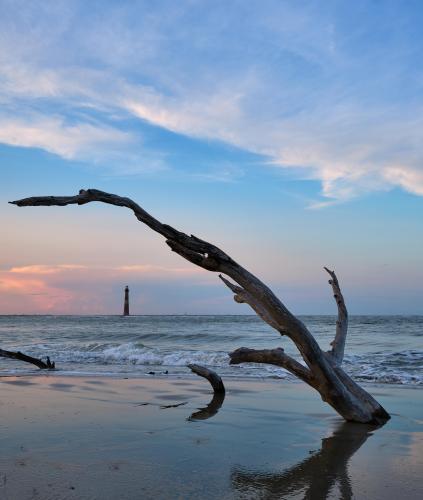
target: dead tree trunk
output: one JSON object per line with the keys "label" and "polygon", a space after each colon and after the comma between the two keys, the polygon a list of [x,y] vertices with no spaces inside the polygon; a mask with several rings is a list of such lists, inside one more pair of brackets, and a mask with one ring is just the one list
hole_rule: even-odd
{"label": "dead tree trunk", "polygon": [[[276,354],[272,351],[266,352],[249,350],[247,358],[243,358],[244,354],[239,350],[232,354],[232,363],[247,361],[274,363],[276,356],[280,365],[309,384],[319,392],[323,400],[332,406],[345,420],[366,423],[382,423],[389,419],[389,415],[375,399],[349,377],[341,368],[341,364],[346,333],[346,317],[340,317],[331,352],[324,352],[304,324],[292,314],[264,283],[236,262],[231,257],[214,245],[198,238],[181,232],[168,225],[162,223],[150,215],[131,199],[93,189],[82,190],[76,196],[48,196],[25,198],[11,203],[18,206],[63,206],[71,204],[82,205],[96,201],[128,208],[133,211],[137,219],[166,238],[166,242],[173,251],[192,263],[209,271],[222,273],[231,278],[235,283],[219,275],[223,282],[235,293],[235,301],[248,303],[260,317],[282,335],[293,341],[307,366],[302,365],[279,349]],[[343,301],[334,273],[331,282],[339,308]]]}
{"label": "dead tree trunk", "polygon": [[4,358],[14,359],[30,363],[36,366],[41,369],[48,369],[50,370],[55,369],[55,363],[50,361],[50,357],[47,357],[45,362],[40,359],[35,358],[24,354],[20,352],[7,351],[0,348],[0,357],[6,357]]}

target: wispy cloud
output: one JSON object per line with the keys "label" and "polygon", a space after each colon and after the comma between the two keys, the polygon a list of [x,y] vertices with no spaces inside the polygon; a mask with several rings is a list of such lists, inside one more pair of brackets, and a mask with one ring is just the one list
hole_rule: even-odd
{"label": "wispy cloud", "polygon": [[64,264],[60,265],[33,265],[13,267],[7,273],[16,274],[39,275],[43,275],[56,274],[62,272],[86,269],[86,266],[71,264]]}
{"label": "wispy cloud", "polygon": [[134,95],[132,99],[128,98],[122,100],[122,106],[138,117],[149,122],[175,132],[184,134],[194,137],[218,139],[232,143],[236,143],[236,126],[242,118],[241,104],[242,94],[234,89],[222,90],[217,89],[212,93],[205,92],[197,96],[193,92],[182,95],[170,97],[142,88],[132,88],[125,91]]}
{"label": "wispy cloud", "polygon": [[125,273],[136,275],[149,275],[155,278],[162,276],[170,277],[172,276],[188,276],[209,274],[200,269],[193,266],[187,267],[170,267],[148,264],[143,264],[127,265],[104,267],[94,266],[90,266],[75,264],[59,264],[57,265],[35,264],[23,266],[16,266],[2,272],[17,275],[25,275],[29,276],[66,274],[71,275],[76,272],[85,273],[85,272],[102,274],[103,273],[111,275],[116,274],[122,275]]}
{"label": "wispy cloud", "polygon": [[94,160],[105,155],[104,147],[108,150],[126,145],[131,142],[131,135],[103,125],[95,125],[88,123],[79,123],[74,125],[66,124],[62,118],[37,116],[17,119],[2,116],[0,120],[0,142],[15,146],[39,148],[61,156],[66,159],[87,159]]}
{"label": "wispy cloud", "polygon": [[[57,3],[51,9],[38,2],[7,8],[1,21],[0,60],[2,75],[0,82],[0,102],[4,104],[0,122],[0,142],[25,147],[39,147],[68,159],[82,159],[105,164],[126,158],[126,172],[139,171],[146,160],[150,171],[163,171],[166,167],[164,142],[160,154],[146,148],[139,139],[140,129],[124,122],[129,116],[184,136],[220,141],[257,154],[297,177],[319,180],[322,186],[321,197],[310,204],[316,208],[351,199],[363,193],[400,187],[417,195],[423,195],[421,95],[421,78],[412,76],[421,65],[417,55],[423,43],[407,34],[418,21],[408,8],[393,7],[381,13],[379,8],[366,6],[366,15],[362,17],[359,2],[345,6],[330,3],[322,10],[320,2],[292,3],[269,1],[264,9],[262,2],[217,2],[210,6],[189,2],[140,3],[120,6],[105,4],[101,11],[74,3]],[[223,180],[218,165],[216,175],[208,174],[210,179]],[[78,108],[91,111],[77,114]]]}

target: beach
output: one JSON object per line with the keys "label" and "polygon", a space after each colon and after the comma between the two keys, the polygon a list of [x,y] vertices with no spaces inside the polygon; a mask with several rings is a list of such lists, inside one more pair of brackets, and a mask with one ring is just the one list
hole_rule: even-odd
{"label": "beach", "polygon": [[423,500],[423,117],[423,2],[379,1],[121,1],[0,1],[0,220],[2,240],[0,259],[0,500]]}
{"label": "beach", "polygon": [[422,497],[423,447],[422,392],[419,388],[369,385],[365,387],[391,412],[392,419],[378,430],[366,425],[345,423],[313,390],[301,383],[283,380],[228,379],[226,398],[213,398],[208,382],[195,376],[177,377],[154,376],[142,377],[58,376],[50,372],[46,375],[0,377],[0,498],[5,500],[26,499],[214,499],[249,498],[256,499],[296,498],[417,499]]}

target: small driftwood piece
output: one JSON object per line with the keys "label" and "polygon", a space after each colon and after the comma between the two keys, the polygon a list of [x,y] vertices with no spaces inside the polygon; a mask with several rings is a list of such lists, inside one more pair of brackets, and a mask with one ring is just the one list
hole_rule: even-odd
{"label": "small driftwood piece", "polygon": [[223,404],[225,397],[225,388],[221,377],[214,371],[200,365],[194,364],[189,364],[188,366],[192,372],[208,380],[212,387],[214,392],[214,396],[208,405],[191,414],[191,416],[187,419],[190,421],[205,420],[216,415]]}
{"label": "small driftwood piece", "polygon": [[220,376],[216,372],[205,367],[200,365],[194,364],[190,364],[186,366],[188,366],[192,372],[208,380],[212,387],[214,391],[214,393],[218,393],[225,394],[225,388],[222,380]]}
{"label": "small driftwood piece", "polygon": [[38,368],[51,370],[55,369],[55,363],[50,361],[50,357],[47,357],[45,362],[40,359],[35,358],[24,354],[20,352],[7,351],[0,348],[0,357],[6,357],[4,358],[14,359],[30,363],[36,365]]}
{"label": "small driftwood piece", "polygon": [[[168,246],[186,260],[206,270],[220,273],[219,277],[234,294],[235,301],[249,304],[256,313],[282,336],[287,336],[296,346],[304,362],[304,366],[286,354],[279,351],[270,353],[270,357],[265,356],[263,351],[258,351],[255,356],[253,350],[242,353],[239,349],[232,354],[233,362],[245,362],[274,363],[275,355],[283,367],[306,382],[318,391],[322,399],[334,408],[345,420],[363,423],[381,424],[391,418],[384,408],[368,393],[348,376],[341,366],[347,329],[345,304],[334,273],[330,270],[332,288],[336,297],[338,308],[338,322],[332,350],[328,352],[323,351],[307,327],[295,316],[287,308],[261,280],[240,265],[218,247],[193,235],[188,235],[160,222],[129,198],[93,189],[87,189],[74,196],[37,196],[9,202],[18,206],[63,206],[72,204],[83,205],[92,202],[100,202],[131,209],[137,219],[165,238]],[[230,277],[232,282],[223,276]]]}

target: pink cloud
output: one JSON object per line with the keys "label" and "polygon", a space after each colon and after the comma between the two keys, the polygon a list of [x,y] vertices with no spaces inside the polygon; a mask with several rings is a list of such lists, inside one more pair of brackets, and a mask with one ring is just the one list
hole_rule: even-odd
{"label": "pink cloud", "polygon": [[54,266],[46,265],[33,265],[16,267],[12,267],[9,271],[9,273],[25,274],[34,275],[39,275],[54,274],[69,270],[85,269],[85,266],[77,265],[63,264],[65,265],[58,265]]}
{"label": "pink cloud", "polygon": [[195,268],[172,268],[150,265],[128,265],[106,268],[71,264],[51,265],[42,265],[34,264],[25,266],[13,267],[7,270],[0,271],[0,314],[43,314],[47,313],[66,314],[105,314],[118,312],[120,304],[116,296],[116,287],[126,285],[128,281],[140,279],[144,286],[152,287],[158,283],[168,282],[178,286],[178,282],[182,282],[186,280],[204,283],[206,272]]}
{"label": "pink cloud", "polygon": [[7,271],[0,271],[0,309],[2,313],[18,314],[23,313],[50,313],[63,308],[72,298],[72,293],[68,290],[61,289],[50,285],[49,283],[42,279],[36,279],[28,275],[21,274],[15,277],[13,272]]}

